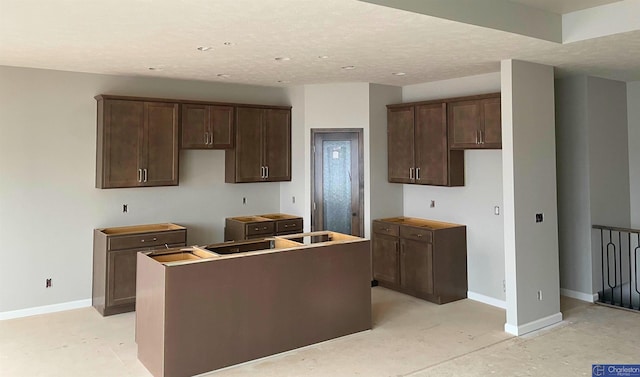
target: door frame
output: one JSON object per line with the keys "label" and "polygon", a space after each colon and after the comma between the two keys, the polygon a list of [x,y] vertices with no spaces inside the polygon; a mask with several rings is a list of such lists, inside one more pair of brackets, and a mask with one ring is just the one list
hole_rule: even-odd
{"label": "door frame", "polygon": [[[364,153],[363,128],[315,128],[311,130],[310,147],[311,155],[310,184],[311,188],[310,192],[311,196],[311,231],[321,230],[323,218],[317,214],[314,205],[321,198],[316,198],[316,191],[315,187],[316,179],[316,160],[315,145],[316,137],[320,135],[327,134],[354,133],[357,135],[358,151],[357,161],[358,165],[358,186],[357,190],[358,198],[355,204],[352,196],[352,206],[357,203],[359,210],[358,216],[359,221],[358,232],[360,237],[364,237]],[[355,233],[352,226],[352,234]]]}

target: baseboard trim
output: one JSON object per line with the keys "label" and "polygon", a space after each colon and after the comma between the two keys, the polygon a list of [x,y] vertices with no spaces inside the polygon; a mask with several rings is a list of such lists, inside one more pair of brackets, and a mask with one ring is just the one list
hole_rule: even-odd
{"label": "baseboard trim", "polygon": [[561,288],[560,290],[560,294],[564,296],[576,299],[587,302],[594,303],[598,301],[598,294],[590,294],[572,290]]}
{"label": "baseboard trim", "polygon": [[557,323],[561,322],[563,318],[562,313],[558,312],[558,313],[524,324],[519,326],[517,326],[506,323],[504,327],[505,332],[509,333],[513,335],[520,336],[543,328]]}
{"label": "baseboard trim", "polygon": [[80,300],[56,304],[29,308],[4,312],[0,312],[0,320],[8,320],[36,315],[52,313],[69,310],[88,307],[92,305],[92,299],[83,299],[85,300]]}
{"label": "baseboard trim", "polygon": [[506,309],[506,301],[501,300],[474,292],[468,291],[467,294],[467,298],[476,301],[496,307],[503,309]]}

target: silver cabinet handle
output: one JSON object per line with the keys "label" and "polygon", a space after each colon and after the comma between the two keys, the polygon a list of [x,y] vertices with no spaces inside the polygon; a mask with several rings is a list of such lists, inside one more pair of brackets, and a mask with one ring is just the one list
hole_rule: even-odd
{"label": "silver cabinet handle", "polygon": [[209,144],[209,133],[207,132],[204,133],[205,145]]}
{"label": "silver cabinet handle", "polygon": [[420,177],[420,168],[418,168],[420,167],[416,168],[416,179],[418,180],[422,179]]}
{"label": "silver cabinet handle", "polygon": [[480,144],[484,144],[485,142],[484,137],[485,139],[484,131],[482,130],[478,131],[480,132]]}
{"label": "silver cabinet handle", "polygon": [[409,174],[410,172],[409,176],[410,180],[413,180],[414,178],[414,169],[413,167],[409,169]]}
{"label": "silver cabinet handle", "polygon": [[265,173],[264,173],[265,171],[264,166],[259,167],[261,168],[261,179],[264,179],[265,177]]}
{"label": "silver cabinet handle", "polygon": [[143,171],[143,182],[147,182],[148,174],[148,172],[146,168],[144,168]]}
{"label": "silver cabinet handle", "polygon": [[267,165],[265,168],[266,171],[265,178],[268,178],[269,176],[269,168]]}
{"label": "silver cabinet handle", "polygon": [[212,145],[213,143],[213,141],[214,137],[212,132],[210,133],[209,134],[209,145]]}
{"label": "silver cabinet handle", "polygon": [[475,144],[479,144],[479,130],[477,130],[476,133],[476,139]]}
{"label": "silver cabinet handle", "polygon": [[138,182],[141,183],[142,181],[142,169],[138,169]]}

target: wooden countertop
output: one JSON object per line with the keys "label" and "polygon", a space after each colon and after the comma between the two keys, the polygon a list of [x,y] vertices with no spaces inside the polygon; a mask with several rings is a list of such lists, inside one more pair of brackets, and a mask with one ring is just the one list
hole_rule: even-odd
{"label": "wooden countertop", "polygon": [[400,225],[404,225],[418,227],[428,228],[433,230],[460,227],[464,225],[433,220],[424,219],[420,218],[406,217],[394,217],[392,218],[377,219],[376,221],[380,221],[390,223],[395,223]]}

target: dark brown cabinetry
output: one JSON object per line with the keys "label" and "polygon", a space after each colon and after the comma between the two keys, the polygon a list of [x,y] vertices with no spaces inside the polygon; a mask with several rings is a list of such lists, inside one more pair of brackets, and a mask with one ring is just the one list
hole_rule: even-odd
{"label": "dark brown cabinetry", "polygon": [[140,251],[146,251],[158,248],[186,246],[186,228],[173,224],[152,224],[144,225],[98,229],[94,230],[93,273],[92,305],[104,316],[135,310],[136,283],[136,254]]}
{"label": "dark brown cabinetry", "polygon": [[228,149],[233,148],[233,118],[234,108],[231,106],[199,104],[186,103],[181,105],[182,120],[181,123],[181,148],[186,149]]}
{"label": "dark brown cabinetry", "polygon": [[501,149],[501,104],[500,93],[477,97],[474,99],[448,102],[449,138],[449,142],[450,148],[457,149]]}
{"label": "dark brown cabinetry", "polygon": [[225,183],[291,181],[291,107],[273,108],[251,107],[237,106],[236,111],[235,148],[226,151],[225,158]]}
{"label": "dark brown cabinetry", "polygon": [[107,188],[178,185],[178,104],[169,102],[155,102],[102,95],[96,97],[98,103],[96,188]]}
{"label": "dark brown cabinetry", "polygon": [[438,102],[404,105],[388,105],[388,182],[449,186],[464,186],[464,159],[463,152],[449,150],[447,139],[447,118],[446,103]]}
{"label": "dark brown cabinetry", "polygon": [[372,226],[373,230],[372,245],[373,277],[380,285],[440,304],[466,298],[467,290],[466,237],[466,226],[422,219],[398,217],[386,219],[374,220]]}
{"label": "dark brown cabinetry", "polygon": [[260,238],[300,233],[303,231],[303,220],[301,217],[285,214],[265,214],[261,215],[232,217],[225,219],[225,241],[238,241],[256,238]]}

